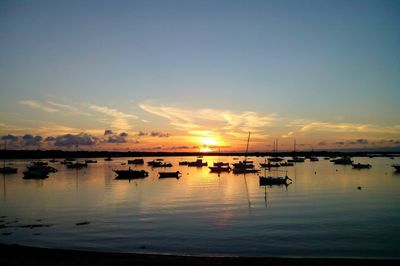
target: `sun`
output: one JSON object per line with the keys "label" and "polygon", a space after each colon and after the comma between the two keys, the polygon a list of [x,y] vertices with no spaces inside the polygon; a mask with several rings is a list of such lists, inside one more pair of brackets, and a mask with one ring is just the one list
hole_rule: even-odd
{"label": "sun", "polygon": [[219,143],[215,138],[211,137],[201,137],[198,139],[203,145],[208,146],[218,146],[219,144]]}
{"label": "sun", "polygon": [[212,137],[199,137],[198,140],[202,145],[203,147],[200,148],[200,152],[210,152],[214,150],[215,146],[219,146],[219,141]]}

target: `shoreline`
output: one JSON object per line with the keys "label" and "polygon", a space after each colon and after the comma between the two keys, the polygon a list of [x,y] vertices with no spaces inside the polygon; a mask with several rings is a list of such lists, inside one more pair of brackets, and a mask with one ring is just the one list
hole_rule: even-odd
{"label": "shoreline", "polygon": [[[124,152],[104,151],[73,151],[51,150],[0,150],[0,159],[38,159],[83,158],[96,158],[119,157],[172,157],[201,156],[245,156],[245,152],[223,152],[219,153],[215,152],[146,152],[128,151]],[[339,157],[343,156],[358,157],[366,157],[370,156],[377,157],[400,157],[400,151],[375,151],[371,150],[372,151],[300,151],[292,152],[294,151],[271,152],[249,152],[246,156],[253,157],[251,156],[260,157],[268,156],[289,157],[297,156],[302,157],[306,156],[329,157]]]}
{"label": "shoreline", "polygon": [[40,265],[112,265],[161,265],[188,265],[195,266],[212,265],[216,266],[221,265],[270,265],[295,265],[299,266],[304,265],[330,265],[334,266],[341,265],[399,265],[400,259],[380,259],[376,258],[372,259],[358,258],[305,258],[263,257],[216,257],[184,255],[170,255],[127,253],[104,252],[55,249],[31,247],[18,245],[10,245],[0,244],[0,261],[1,265],[26,265],[32,263]]}

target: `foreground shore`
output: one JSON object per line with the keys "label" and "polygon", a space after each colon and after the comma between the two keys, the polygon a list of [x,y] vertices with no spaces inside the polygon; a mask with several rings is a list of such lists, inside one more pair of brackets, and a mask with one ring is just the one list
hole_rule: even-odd
{"label": "foreground shore", "polygon": [[400,260],[372,259],[346,259],[334,258],[330,259],[326,258],[284,258],[262,257],[210,257],[188,256],[163,255],[141,254],[115,253],[107,253],[91,251],[79,251],[38,248],[15,245],[4,245],[0,244],[0,264],[3,265],[67,265],[128,265],[189,265],[193,266],[200,265],[212,265],[216,266],[221,265],[288,265],[330,265],[334,266],[341,265],[361,265],[365,266],[372,265],[399,265]]}

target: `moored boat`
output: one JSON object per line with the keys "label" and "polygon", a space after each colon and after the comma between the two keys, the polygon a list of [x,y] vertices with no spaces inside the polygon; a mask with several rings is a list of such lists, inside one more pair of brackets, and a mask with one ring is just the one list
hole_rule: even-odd
{"label": "moored boat", "polygon": [[30,165],[32,166],[28,166],[26,171],[23,172],[24,176],[23,178],[26,179],[43,179],[48,178],[49,173],[53,173],[57,171],[58,170],[54,168],[46,165]]}
{"label": "moored boat", "polygon": [[88,165],[88,163],[87,162],[83,162],[78,161],[74,162],[65,164],[67,168],[74,169],[79,169],[85,167],[89,166]]}
{"label": "moored boat", "polygon": [[293,166],[294,166],[294,163],[284,162],[279,164],[281,165],[280,166],[284,167]]}
{"label": "moored boat", "polygon": [[288,159],[287,162],[292,163],[301,163],[305,161],[305,158],[301,157],[294,156],[294,157],[291,158],[293,159]]}
{"label": "moored boat", "polygon": [[176,172],[159,172],[159,178],[175,178],[179,179],[181,177],[181,173],[178,171],[174,171]]}
{"label": "moored boat", "polygon": [[162,167],[170,167],[174,166],[170,163],[165,162],[155,161],[156,162],[151,165],[153,168]]}
{"label": "moored boat", "polygon": [[195,167],[200,167],[207,166],[208,164],[207,162],[203,162],[202,159],[197,159],[196,161],[192,162],[188,162],[188,166]]}
{"label": "moored boat", "polygon": [[288,180],[291,181],[291,179],[286,175],[285,177],[281,177],[277,176],[275,177],[271,176],[263,177],[265,176],[260,176],[259,178],[259,182],[260,186],[270,185],[286,185],[288,184]]}
{"label": "moored boat", "polygon": [[391,166],[394,167],[397,172],[400,172],[400,164],[395,164]]}
{"label": "moored boat", "polygon": [[17,173],[17,168],[5,166],[0,168],[0,173],[3,174],[12,174]]}
{"label": "moored boat", "polygon": [[217,167],[220,166],[229,166],[229,162],[215,162],[214,161],[213,166]]}
{"label": "moored boat", "polygon": [[148,176],[149,175],[148,172],[147,172],[143,170],[133,170],[130,168],[127,170],[113,170],[117,175],[116,179],[133,179],[144,178]]}
{"label": "moored boat", "polygon": [[224,172],[230,172],[231,170],[232,169],[228,166],[211,166],[209,168],[211,173],[212,172],[217,173]]}
{"label": "moored boat", "polygon": [[351,165],[353,162],[350,157],[346,156],[336,159],[331,160],[334,164],[341,165]]}
{"label": "moored boat", "polygon": [[353,169],[367,169],[371,168],[371,165],[369,164],[364,164],[359,163],[355,164],[352,164]]}
{"label": "moored boat", "polygon": [[270,162],[266,163],[260,163],[260,166],[263,168],[276,168],[282,166],[278,163],[273,163]]}
{"label": "moored boat", "polygon": [[142,159],[134,159],[132,160],[128,160],[128,164],[136,164],[134,165],[144,164],[144,160]]}

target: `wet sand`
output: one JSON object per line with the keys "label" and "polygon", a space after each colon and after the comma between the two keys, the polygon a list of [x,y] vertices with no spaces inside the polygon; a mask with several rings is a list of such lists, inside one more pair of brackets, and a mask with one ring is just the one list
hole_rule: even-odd
{"label": "wet sand", "polygon": [[4,245],[0,244],[0,264],[3,265],[101,265],[187,265],[195,266],[200,265],[211,265],[215,266],[222,265],[267,265],[271,266],[276,265],[330,265],[334,266],[341,265],[361,265],[365,266],[372,265],[399,265],[400,260],[374,259],[346,259],[334,258],[330,259],[326,258],[284,258],[262,257],[209,257],[187,256],[163,255],[141,254],[115,253],[107,253],[91,251],[79,251],[38,248],[15,245]]}

